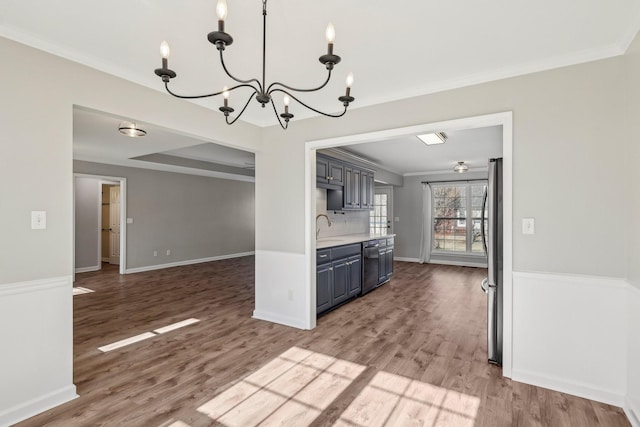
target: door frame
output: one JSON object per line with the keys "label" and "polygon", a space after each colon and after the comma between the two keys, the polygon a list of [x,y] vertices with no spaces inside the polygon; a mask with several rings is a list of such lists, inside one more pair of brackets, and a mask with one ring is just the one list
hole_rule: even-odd
{"label": "door frame", "polygon": [[306,297],[309,330],[316,327],[316,312],[315,308],[316,298],[316,244],[314,222],[316,211],[315,197],[316,150],[321,149],[352,145],[411,135],[437,132],[446,129],[452,131],[499,125],[503,127],[502,141],[503,173],[503,283],[504,287],[503,314],[503,361],[502,372],[504,377],[512,378],[513,344],[513,111],[428,123],[412,126],[310,141],[305,141],[305,255],[305,288],[309,293]]}
{"label": "door frame", "polygon": [[[103,183],[118,183],[120,187],[120,257],[119,274],[125,274],[126,270],[126,248],[127,230],[126,226],[127,198],[127,179],[123,177],[117,177],[102,175],[98,175],[79,173],[74,173],[73,186],[74,186],[73,197],[73,237],[72,241],[73,251],[72,264],[73,262],[74,282],[75,280],[75,199],[75,184],[76,178],[88,178],[97,179],[99,183],[99,192]],[[98,232],[98,265],[101,266],[102,259],[101,254],[101,242],[102,238],[101,233],[102,206],[98,205],[98,212],[99,225]]]}
{"label": "door frame", "polygon": [[393,185],[383,185],[379,186],[374,186],[374,197],[377,189],[388,191],[387,208],[387,218],[390,225],[389,230],[392,235],[394,232],[394,228],[393,205]]}

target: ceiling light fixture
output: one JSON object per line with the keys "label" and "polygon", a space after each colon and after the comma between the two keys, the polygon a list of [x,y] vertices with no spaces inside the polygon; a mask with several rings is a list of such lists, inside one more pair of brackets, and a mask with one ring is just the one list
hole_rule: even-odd
{"label": "ceiling light fixture", "polygon": [[459,161],[457,165],[453,168],[454,172],[460,173],[464,173],[468,171],[468,166],[464,164],[464,161]]}
{"label": "ceiling light fixture", "polygon": [[146,131],[138,127],[135,123],[127,122],[121,122],[119,126],[119,132],[124,135],[130,137],[142,137],[146,135]]}
{"label": "ceiling light fixture", "polygon": [[436,133],[432,133],[420,135],[417,135],[417,139],[418,138],[427,145],[432,145],[441,144],[445,143],[448,137],[444,132],[438,132]]}
{"label": "ceiling light fixture", "polygon": [[[328,84],[334,66],[340,62],[341,58],[333,53],[335,30],[331,23],[327,26],[326,37],[328,44],[327,53],[319,57],[319,61],[324,65],[328,71],[327,79],[319,86],[314,88],[295,88],[279,82],[272,82],[267,87],[265,74],[266,64],[266,30],[267,0],[263,0],[262,69],[262,81],[255,78],[246,80],[237,78],[229,72],[223,58],[223,53],[226,47],[232,44],[233,38],[224,31],[224,23],[227,13],[227,5],[226,0],[218,0],[216,10],[218,18],[218,30],[208,33],[208,41],[215,45],[220,54],[220,62],[226,75],[239,84],[229,88],[225,87],[222,91],[208,94],[189,96],[179,95],[171,91],[168,86],[169,81],[176,77],[176,73],[168,68],[169,46],[166,41],[162,42],[160,49],[162,58],[162,67],[154,71],[161,78],[168,93],[176,97],[184,99],[197,99],[223,95],[224,99],[223,105],[219,109],[225,116],[226,123],[230,125],[236,122],[242,115],[253,97],[264,107],[270,102],[281,127],[287,129],[289,121],[295,116],[289,112],[289,103],[292,98],[305,108],[322,115],[335,118],[343,116],[346,112],[349,104],[355,100],[350,94],[354,74],[349,73],[346,80],[346,93],[338,98],[345,109],[340,113],[332,114],[323,112],[306,104],[290,92],[312,92],[320,90]],[[251,88],[251,94],[237,116],[230,120],[229,115],[235,111],[229,104],[230,92],[240,88]],[[272,96],[276,92],[284,93],[284,112],[279,115]]]}

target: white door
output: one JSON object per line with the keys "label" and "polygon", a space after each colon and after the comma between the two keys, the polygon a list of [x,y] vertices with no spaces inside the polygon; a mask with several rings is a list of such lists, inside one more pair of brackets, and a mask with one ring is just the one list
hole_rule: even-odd
{"label": "white door", "polygon": [[388,187],[375,187],[375,192],[373,204],[373,209],[370,213],[370,231],[381,234],[393,234],[393,187]]}
{"label": "white door", "polygon": [[113,186],[109,188],[110,192],[109,198],[110,198],[109,212],[110,228],[109,238],[110,254],[110,264],[118,265],[120,262],[120,186]]}

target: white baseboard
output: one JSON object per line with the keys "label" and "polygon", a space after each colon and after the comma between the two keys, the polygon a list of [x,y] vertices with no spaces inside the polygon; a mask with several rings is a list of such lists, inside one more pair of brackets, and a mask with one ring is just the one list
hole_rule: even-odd
{"label": "white baseboard", "polygon": [[253,319],[268,321],[274,323],[282,324],[283,325],[305,330],[308,329],[307,325],[297,319],[292,318],[285,316],[280,315],[276,313],[271,313],[262,311],[254,310],[253,315]]}
{"label": "white baseboard", "polygon": [[75,273],[82,273],[95,271],[99,271],[101,268],[101,266],[97,265],[99,266],[93,266],[77,268],[75,269]]}
{"label": "white baseboard", "polygon": [[628,419],[630,423],[633,427],[640,427],[640,407],[636,406],[632,400],[627,396],[625,400],[625,404],[623,408]]}
{"label": "white baseboard", "polygon": [[399,257],[394,257],[394,261],[405,262],[419,263],[420,261],[421,260],[417,258]]}
{"label": "white baseboard", "polygon": [[0,426],[9,426],[72,400],[78,397],[75,386],[73,385],[52,392],[14,407],[6,409],[0,413]]}
{"label": "white baseboard", "polygon": [[487,268],[487,264],[482,262],[464,261],[443,260],[431,259],[428,264],[452,265],[455,266],[470,267]]}
{"label": "white baseboard", "polygon": [[229,259],[248,256],[254,255],[256,253],[253,251],[250,252],[238,253],[218,256],[198,259],[180,261],[169,263],[148,266],[133,268],[126,269],[125,274],[137,273],[162,269],[180,266],[183,266],[220,260]]}
{"label": "white baseboard", "polygon": [[624,395],[618,392],[599,389],[588,385],[575,382],[570,382],[564,379],[551,377],[515,369],[512,370],[512,380],[544,388],[576,396],[620,407],[624,407],[625,399]]}
{"label": "white baseboard", "polygon": [[[433,260],[433,259],[428,262],[428,264],[453,265],[458,266],[477,267],[486,268],[488,264],[484,263],[480,263],[459,261],[439,260]],[[398,257],[394,257],[394,261],[420,263],[420,258]]]}

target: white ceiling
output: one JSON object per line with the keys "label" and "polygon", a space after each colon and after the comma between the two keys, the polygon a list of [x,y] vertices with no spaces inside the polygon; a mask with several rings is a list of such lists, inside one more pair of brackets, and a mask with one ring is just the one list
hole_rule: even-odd
{"label": "white ceiling", "polygon": [[[510,0],[460,1],[411,0],[402,2],[371,0],[270,0],[268,6],[267,81],[277,80],[296,86],[313,86],[324,80],[324,68],[316,59],[325,52],[324,28],[330,20],[336,27],[335,53],[344,59],[336,68],[333,82],[320,93],[302,97],[325,111],[341,110],[337,98],[344,93],[344,78],[350,70],[356,74],[352,94],[356,99],[354,108],[515,75],[622,54],[640,27],[640,0]],[[0,1],[0,35],[25,43],[158,90],[163,90],[161,80],[152,71],[160,66],[159,43],[167,39],[172,49],[169,66],[179,74],[172,84],[175,91],[188,94],[216,91],[232,82],[222,74],[215,48],[206,40],[207,33],[216,29],[215,0],[113,0],[106,2],[71,0],[61,2],[38,0]],[[236,41],[225,52],[226,64],[234,74],[243,78],[259,77],[261,72],[261,2],[228,0],[229,10],[226,28]],[[263,126],[274,124],[273,112],[254,101],[243,117],[246,121]],[[292,105],[291,111],[298,119],[310,115],[297,105]],[[219,114],[220,99],[204,103]],[[230,105],[240,107],[240,93],[233,92]]]}
{"label": "white ceiling", "polygon": [[373,162],[392,172],[402,175],[418,175],[453,172],[453,167],[460,161],[464,161],[471,171],[483,171],[487,169],[488,159],[502,157],[502,126],[487,127],[455,131],[446,131],[447,137],[446,143],[427,146],[415,136],[411,136],[344,147],[344,149]]}
{"label": "white ceiling", "polygon": [[95,111],[75,107],[73,114],[73,159],[79,160],[175,172],[249,181],[253,181],[253,174],[247,169],[252,169],[255,163],[254,154],[224,146],[170,130],[152,124],[136,122],[137,126],[148,132],[144,137],[132,138],[119,134],[118,127],[122,121],[131,119],[118,117]]}

